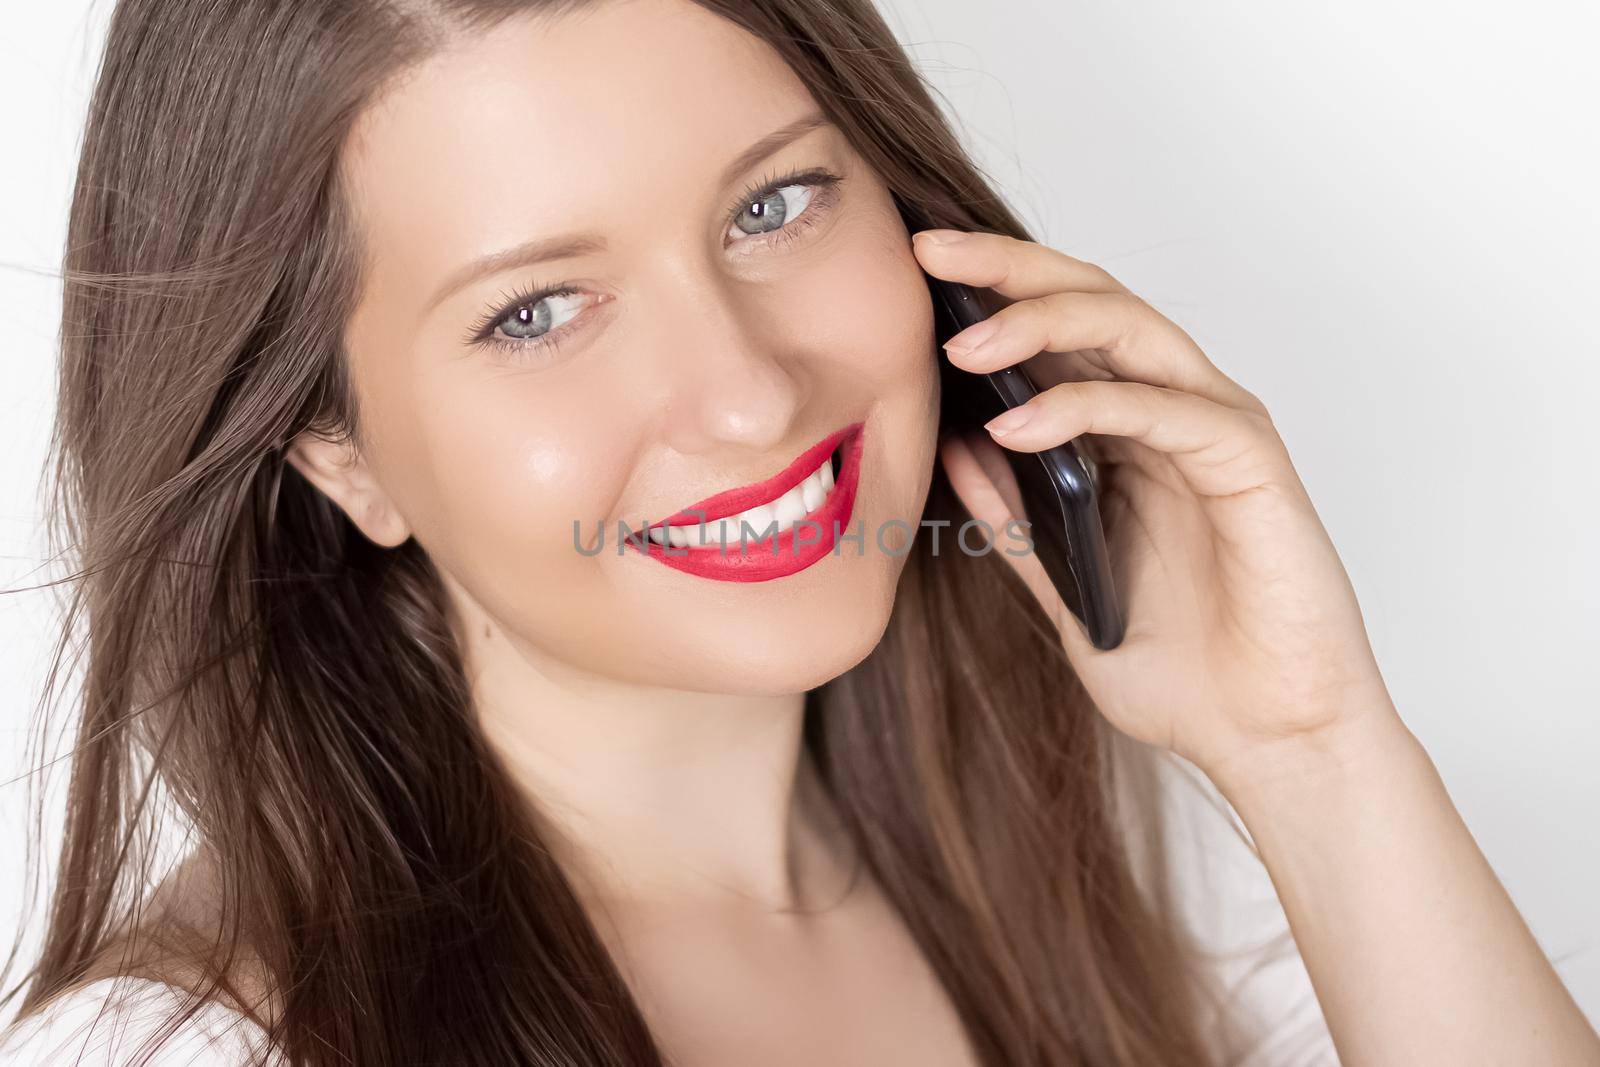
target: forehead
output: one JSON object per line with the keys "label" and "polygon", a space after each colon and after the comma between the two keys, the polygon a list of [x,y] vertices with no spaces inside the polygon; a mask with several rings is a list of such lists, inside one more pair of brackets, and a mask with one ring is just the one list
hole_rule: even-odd
{"label": "forehead", "polygon": [[807,89],[766,43],[686,0],[605,0],[560,17],[516,16],[481,34],[457,39],[400,77],[356,122],[342,162],[369,241],[387,265],[415,270],[503,244],[508,234],[527,236],[569,229],[614,229],[619,212],[637,221],[661,208],[639,197],[677,181],[677,191],[700,187],[734,152],[769,130],[815,107]]}

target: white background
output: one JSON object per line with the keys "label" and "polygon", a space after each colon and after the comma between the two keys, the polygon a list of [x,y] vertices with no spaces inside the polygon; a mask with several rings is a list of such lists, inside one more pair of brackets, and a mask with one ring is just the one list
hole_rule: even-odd
{"label": "white background", "polygon": [[[1600,392],[1600,274],[1598,14],[1593,4],[1179,2],[893,0],[885,10],[947,102],[974,151],[1042,241],[1105,266],[1189,331],[1217,364],[1267,402],[1354,581],[1382,668],[1403,716],[1436,760],[1468,825],[1590,1018],[1600,1022],[1600,668],[1600,510],[1595,460]],[[10,4],[0,56],[0,298],[0,588],[41,581],[36,487],[50,429],[58,264],[81,119],[108,3]],[[49,652],[50,599],[36,592],[0,596],[0,782],[20,774],[22,742]],[[21,901],[25,784],[0,785],[0,934],[8,939]]]}

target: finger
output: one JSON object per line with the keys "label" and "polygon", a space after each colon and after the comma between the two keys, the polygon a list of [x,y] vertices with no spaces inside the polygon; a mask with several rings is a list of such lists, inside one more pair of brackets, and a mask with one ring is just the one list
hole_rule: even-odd
{"label": "finger", "polygon": [[[1005,552],[1007,523],[1015,519],[1027,519],[1014,474],[1000,449],[992,439],[977,435],[967,438],[952,434],[940,441],[939,452],[949,483],[970,516],[986,525],[998,538],[1000,550],[1059,629],[1067,609],[1035,553]],[[954,538],[960,531],[950,529],[945,535]],[[976,551],[975,530],[969,550]]]}
{"label": "finger", "polygon": [[[986,373],[1027,360],[1041,353],[1069,353],[1092,349],[1102,354],[1110,370],[1121,379],[1197,394],[1221,405],[1266,413],[1264,403],[1216,367],[1185,331],[1132,292],[1091,292],[1067,290],[1013,303],[995,312],[984,321],[953,336],[945,346],[953,363],[964,370]],[[969,344],[981,327],[987,327],[979,344]]]}
{"label": "finger", "polygon": [[1222,405],[1195,394],[1136,382],[1085,381],[1057,384],[985,425],[1005,448],[1037,453],[1087,432],[1134,440],[1169,457],[1194,493],[1208,497],[1228,496],[1264,487],[1292,487],[1298,482],[1280,437],[1268,416]]}
{"label": "finger", "polygon": [[[989,289],[1011,300],[1029,299],[1065,289],[1107,292],[1126,291],[1126,287],[1105,269],[1045,245],[1000,234],[939,229],[922,231],[913,236],[913,247],[921,265],[934,276]],[[944,243],[935,242],[930,236],[951,235],[957,239]]]}
{"label": "finger", "polygon": [[[1187,333],[1134,294],[1103,268],[1044,244],[995,233],[935,230],[919,232],[913,244],[922,267],[935,276],[988,289],[1015,302],[989,316],[990,321],[1030,301],[1070,291],[1104,294],[1103,306],[1122,301],[1120,314],[1113,314],[1108,329],[1122,341],[1108,356],[1123,368],[1116,373],[1128,380],[1195,391],[1223,404],[1265,412],[1263,403],[1216,367]],[[1170,345],[1168,377],[1161,377],[1156,366],[1145,366],[1142,338],[1146,333]],[[1020,354],[1014,362],[1047,350],[1058,354],[1107,347],[1093,344],[1049,343]],[[958,240],[937,244],[924,235],[956,235]],[[1180,382],[1196,383],[1194,390]]]}

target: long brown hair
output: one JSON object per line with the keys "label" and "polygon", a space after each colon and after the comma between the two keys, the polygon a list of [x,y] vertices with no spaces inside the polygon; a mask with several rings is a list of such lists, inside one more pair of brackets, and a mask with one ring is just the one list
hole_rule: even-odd
{"label": "long brown hair", "polygon": [[[434,566],[414,540],[389,550],[373,545],[285,461],[285,445],[307,427],[361,436],[340,339],[362,277],[360,243],[339,181],[339,153],[354,119],[393,74],[428,54],[445,34],[486,28],[513,14],[577,7],[561,0],[120,0],[97,77],[71,208],[53,461],[52,545],[79,563],[46,698],[78,626],[86,656],[62,850],[38,961],[10,992],[25,1014],[95,974],[150,973],[194,994],[174,1025],[211,997],[253,1012],[294,1064],[648,1065],[666,1062],[561,869],[539,842],[546,831],[477,733]],[[1053,627],[1000,555],[932,554],[916,539],[882,643],[857,667],[807,696],[805,741],[867,862],[940,977],[983,1064],[1206,1064],[1193,957],[1153,876],[1141,888],[1133,842],[1119,827],[1113,738],[1069,667]],[[871,0],[698,0],[777,50],[897,197],[940,225],[1030,237],[966,154]],[[182,825],[206,859],[203,918],[164,907],[147,893],[161,849],[152,826]],[[968,517],[937,470],[924,516],[960,524]],[[946,373],[943,402],[951,406],[972,382]]]}

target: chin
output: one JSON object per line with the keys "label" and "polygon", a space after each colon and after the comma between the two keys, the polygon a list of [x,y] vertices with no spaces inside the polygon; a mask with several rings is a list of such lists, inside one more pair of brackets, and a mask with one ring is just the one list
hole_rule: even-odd
{"label": "chin", "polygon": [[882,638],[893,610],[895,584],[903,561],[869,553],[863,557],[831,558],[824,562],[844,572],[850,569],[871,570],[871,576],[836,572],[831,581],[807,591],[797,589],[756,602],[696,612],[697,620],[678,619],[667,641],[653,641],[651,662],[639,665],[642,681],[674,689],[742,695],[773,695],[808,691],[841,675],[868,657]]}

